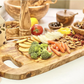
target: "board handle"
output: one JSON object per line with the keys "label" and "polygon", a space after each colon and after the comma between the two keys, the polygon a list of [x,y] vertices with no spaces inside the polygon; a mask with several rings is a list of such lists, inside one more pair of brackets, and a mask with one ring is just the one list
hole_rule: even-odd
{"label": "board handle", "polygon": [[9,71],[7,70],[12,70],[12,68],[7,66],[8,65],[4,64],[5,59],[6,60],[10,60],[10,57],[8,56],[1,56],[0,54],[0,76],[4,77],[6,74],[5,72]]}
{"label": "board handle", "polygon": [[[0,56],[0,76],[3,77],[7,78],[12,79],[20,80],[25,78],[26,77],[23,78],[23,73],[26,74],[26,72],[21,72],[22,74],[19,74],[20,70],[21,71],[25,64],[25,62],[21,60],[22,61],[18,61],[17,59],[12,58],[11,54],[10,56],[8,55],[3,55],[5,56],[1,55]],[[3,62],[7,60],[11,60],[15,65],[19,67],[20,68],[12,68],[8,66]],[[22,58],[27,60],[24,61],[28,61],[26,57],[23,56]]]}

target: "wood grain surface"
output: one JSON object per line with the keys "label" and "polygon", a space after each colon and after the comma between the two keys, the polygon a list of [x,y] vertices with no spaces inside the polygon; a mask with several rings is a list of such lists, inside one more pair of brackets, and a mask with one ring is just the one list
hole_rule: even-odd
{"label": "wood grain surface", "polygon": [[[1,47],[0,48],[0,76],[11,79],[15,79],[19,80],[34,76],[50,70],[66,63],[73,60],[78,58],[84,55],[84,46],[81,46],[75,49],[76,50],[71,50],[71,54],[68,54],[67,52],[61,55],[63,56],[59,57],[53,53],[52,57],[50,59],[46,60],[42,60],[40,59],[34,60],[30,58],[29,59],[28,53],[23,53],[18,51],[17,48],[16,46],[15,48],[15,42],[10,42],[5,45]],[[6,65],[4,63],[5,60],[10,60],[16,65],[20,67],[16,69],[14,68],[9,67]]]}
{"label": "wood grain surface", "polygon": [[72,29],[73,29],[75,33],[79,34],[84,35],[84,30],[80,28],[76,27],[76,25],[80,22],[78,21],[72,24]]}
{"label": "wood grain surface", "polygon": [[64,26],[70,26],[74,20],[75,15],[79,14],[78,13],[74,14],[74,13],[70,11],[65,10],[63,11],[58,11],[56,14],[56,18],[58,22],[63,23]]}
{"label": "wood grain surface", "polygon": [[29,7],[28,5],[30,3],[28,1],[30,0],[20,0],[21,4],[20,15],[20,20],[19,21],[20,25],[19,32],[19,36],[26,36],[31,35],[31,28],[30,30],[31,26],[30,16]]}
{"label": "wood grain surface", "polygon": [[[7,22],[5,22],[5,25],[6,25],[6,40],[9,40],[10,38],[13,38],[13,37],[19,37],[19,22],[18,21],[7,21]],[[18,26],[18,28],[14,26]],[[7,27],[8,25],[10,28]],[[11,26],[11,25],[13,25]],[[12,27],[13,26],[13,27]]]}

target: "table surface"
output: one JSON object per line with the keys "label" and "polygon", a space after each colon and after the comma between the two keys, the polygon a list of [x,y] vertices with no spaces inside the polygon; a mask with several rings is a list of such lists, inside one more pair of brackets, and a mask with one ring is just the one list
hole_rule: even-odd
{"label": "table surface", "polygon": [[[4,78],[2,76],[2,79],[0,83],[1,84],[84,84],[84,56],[81,57],[75,60],[70,62],[58,67],[51,70],[42,74],[38,75],[22,80],[15,80]],[[50,8],[48,12],[44,18],[43,18],[39,21],[40,25],[42,25],[44,27],[48,27],[48,23],[53,22],[57,21],[56,20],[56,12],[60,10],[65,10],[63,9],[52,9]],[[82,10],[74,10],[68,9],[75,13],[77,13],[79,14],[75,16],[74,22],[79,20],[80,22],[83,18],[83,14]],[[5,61],[5,64],[9,66],[15,68],[19,68],[17,67],[10,61]],[[7,15],[8,19],[6,20],[14,20],[8,16]]]}

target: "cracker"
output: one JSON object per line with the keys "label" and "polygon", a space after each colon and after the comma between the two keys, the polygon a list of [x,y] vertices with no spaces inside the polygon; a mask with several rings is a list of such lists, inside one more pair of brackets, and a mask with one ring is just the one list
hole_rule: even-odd
{"label": "cracker", "polygon": [[24,42],[24,44],[30,45],[32,44],[28,42]]}
{"label": "cracker", "polygon": [[19,47],[19,51],[24,52],[28,52],[29,50],[29,48],[25,48]]}
{"label": "cracker", "polygon": [[21,43],[26,41],[28,39],[21,39],[23,40],[19,40],[15,43]]}
{"label": "cracker", "polygon": [[39,41],[34,38],[32,37],[31,36],[31,40],[34,41],[38,42]]}
{"label": "cracker", "polygon": [[41,42],[38,36],[33,35],[33,38],[39,42]]}
{"label": "cracker", "polygon": [[32,45],[22,44],[24,43],[19,43],[19,46],[24,48],[28,48]]}
{"label": "cracker", "polygon": [[28,39],[28,42],[30,43],[34,42],[32,40]]}

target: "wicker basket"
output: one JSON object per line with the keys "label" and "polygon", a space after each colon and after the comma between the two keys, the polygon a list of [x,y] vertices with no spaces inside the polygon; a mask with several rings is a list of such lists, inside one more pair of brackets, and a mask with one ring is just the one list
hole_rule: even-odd
{"label": "wicker basket", "polygon": [[74,31],[74,32],[79,34],[84,35],[84,29],[80,29],[74,25],[78,24],[78,22],[76,22],[72,24],[72,28]]}
{"label": "wicker basket", "polygon": [[[6,39],[8,40],[12,37],[18,37],[19,36],[19,22],[15,21],[8,21],[5,23],[6,27]],[[11,25],[15,27],[11,28]],[[16,27],[17,25],[18,27]]]}

